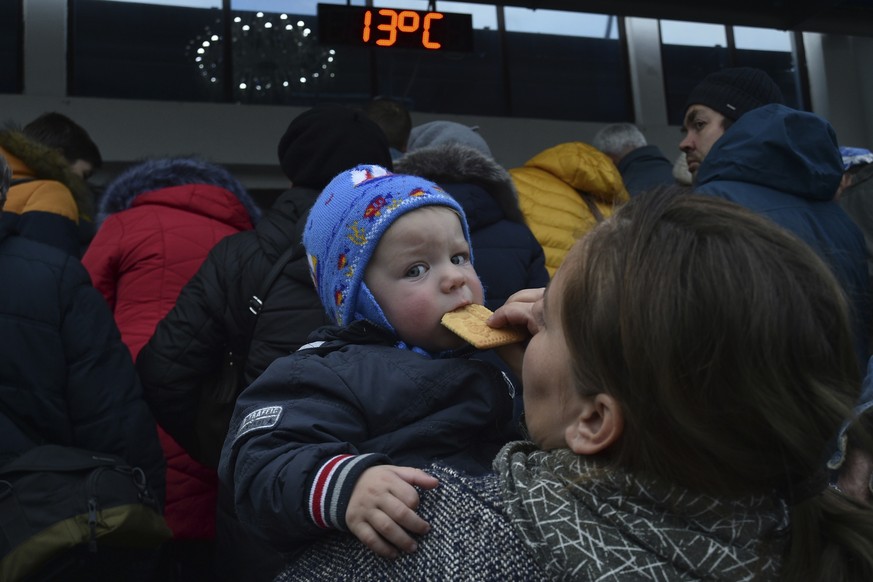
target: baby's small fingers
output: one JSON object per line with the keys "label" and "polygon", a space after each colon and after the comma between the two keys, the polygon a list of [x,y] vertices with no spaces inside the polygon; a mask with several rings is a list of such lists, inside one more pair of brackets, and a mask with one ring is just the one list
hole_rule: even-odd
{"label": "baby's small fingers", "polygon": [[380,523],[376,528],[378,532],[386,542],[395,548],[395,550],[399,550],[405,553],[412,553],[416,551],[418,546],[415,540],[406,530],[393,520],[386,518],[386,521]]}
{"label": "baby's small fingers", "polygon": [[351,531],[366,547],[378,555],[386,558],[393,559],[399,555],[397,548],[388,543],[370,524],[365,523],[361,523],[350,529]]}

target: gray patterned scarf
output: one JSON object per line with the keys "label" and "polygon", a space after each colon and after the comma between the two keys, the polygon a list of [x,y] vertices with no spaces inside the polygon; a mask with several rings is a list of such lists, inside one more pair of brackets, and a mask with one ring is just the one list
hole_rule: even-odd
{"label": "gray patterned scarf", "polygon": [[739,500],[723,500],[635,478],[623,472],[605,471],[590,460],[563,449],[548,452],[540,451],[531,444],[518,442],[507,444],[495,460],[494,466],[501,478],[506,513],[541,565],[554,579],[573,580],[732,580],[773,579],[778,573],[788,520],[787,508],[775,499],[756,497]]}

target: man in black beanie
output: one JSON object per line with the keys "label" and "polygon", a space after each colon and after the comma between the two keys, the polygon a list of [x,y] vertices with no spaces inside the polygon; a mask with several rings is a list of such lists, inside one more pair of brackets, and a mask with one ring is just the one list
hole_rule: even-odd
{"label": "man in black beanie", "polygon": [[750,68],[734,68],[712,73],[692,90],[686,108],[684,124],[686,135],[678,146],[686,154],[696,193],[721,197],[746,207],[770,219],[808,243],[830,267],[840,282],[851,304],[859,366],[865,368],[869,353],[867,343],[873,310],[866,264],[866,250],[862,232],[833,199],[842,178],[842,160],[834,129],[826,120],[816,115],[784,106],[781,91],[764,71]]}
{"label": "man in black beanie", "polygon": [[700,165],[713,145],[736,120],[749,111],[770,103],[784,103],[782,92],[772,79],[763,70],[747,67],[725,69],[712,73],[703,79],[691,92],[686,103],[683,131],[686,137],[680,142],[679,148],[685,153],[690,173],[695,176]]}

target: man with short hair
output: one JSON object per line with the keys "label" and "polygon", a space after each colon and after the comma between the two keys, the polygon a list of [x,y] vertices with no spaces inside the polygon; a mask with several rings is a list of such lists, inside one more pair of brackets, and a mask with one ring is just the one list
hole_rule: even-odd
{"label": "man with short hair", "polygon": [[783,106],[782,92],[765,72],[749,68],[723,69],[711,74],[692,90],[687,103],[683,130],[686,134],[678,147],[686,153],[696,192],[725,198],[764,215],[805,241],[827,262],[845,290],[851,304],[859,366],[865,365],[868,357],[867,339],[871,312],[870,281],[867,274],[864,239],[860,230],[834,200],[843,172],[842,161],[834,130],[828,122],[817,115]]}
{"label": "man with short hair", "polygon": [[51,112],[40,116],[21,129],[9,128],[0,131],[0,154],[5,156],[13,172],[13,180],[2,222],[11,225],[24,237],[57,247],[78,259],[96,231],[93,219],[94,209],[94,195],[85,182],[92,172],[101,166],[102,160],[97,147],[82,127],[61,113]]}
{"label": "man with short hair", "polygon": [[656,145],[648,145],[645,137],[638,127],[630,123],[615,123],[602,128],[594,137],[592,145],[612,159],[619,171],[630,195],[634,196],[661,185],[671,185],[675,183],[672,164]]}

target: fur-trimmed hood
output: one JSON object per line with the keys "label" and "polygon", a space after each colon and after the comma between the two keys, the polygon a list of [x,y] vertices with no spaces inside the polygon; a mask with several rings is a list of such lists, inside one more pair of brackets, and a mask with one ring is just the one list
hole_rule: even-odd
{"label": "fur-trimmed hood", "polygon": [[61,152],[32,140],[26,136],[16,127],[10,125],[0,131],[0,148],[23,163],[26,168],[23,175],[20,168],[15,168],[11,160],[10,164],[15,172],[13,178],[31,177],[41,180],[50,180],[58,182],[67,187],[71,192],[79,210],[80,217],[88,220],[93,219],[95,207],[94,194],[84,180],[70,170],[69,162],[65,158]]}
{"label": "fur-trimmed hood", "polygon": [[195,184],[205,184],[220,187],[234,195],[246,209],[252,224],[256,224],[262,213],[241,183],[224,168],[220,166],[196,157],[151,158],[127,169],[108,184],[100,202],[98,216],[99,225],[110,215],[130,208],[138,196],[146,193],[182,185]]}
{"label": "fur-trimmed hood", "polygon": [[395,163],[395,172],[423,177],[438,184],[465,183],[477,185],[487,192],[499,205],[503,211],[505,218],[513,222],[524,223],[524,219],[519,207],[517,191],[508,172],[495,161],[472,147],[458,143],[446,143],[410,151]]}

